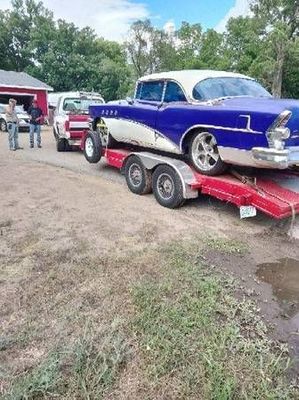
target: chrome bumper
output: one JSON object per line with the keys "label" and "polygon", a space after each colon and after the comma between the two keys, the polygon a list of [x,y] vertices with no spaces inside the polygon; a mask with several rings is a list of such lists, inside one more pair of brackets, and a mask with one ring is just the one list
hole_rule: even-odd
{"label": "chrome bumper", "polygon": [[292,166],[299,165],[299,147],[290,147],[283,150],[277,150],[273,148],[252,148],[252,154],[253,158],[256,164],[261,167],[269,167],[274,168],[285,169]]}

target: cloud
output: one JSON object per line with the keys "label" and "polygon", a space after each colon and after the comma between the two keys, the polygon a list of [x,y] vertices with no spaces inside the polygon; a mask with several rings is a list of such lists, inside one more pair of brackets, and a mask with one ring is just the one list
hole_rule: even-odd
{"label": "cloud", "polygon": [[[123,41],[131,24],[138,19],[150,18],[150,13],[146,5],[141,3],[135,3],[131,0],[46,0],[42,1],[46,7],[54,12],[54,17],[64,19],[70,22],[74,22],[79,28],[89,26],[95,30],[98,35],[110,40]],[[10,1],[6,0],[0,0],[0,9],[8,8]]]}
{"label": "cloud", "polygon": [[216,25],[215,30],[218,32],[224,32],[226,28],[226,25],[230,18],[235,17],[241,16],[245,16],[250,14],[250,0],[235,0],[235,4],[228,12],[218,24]]}

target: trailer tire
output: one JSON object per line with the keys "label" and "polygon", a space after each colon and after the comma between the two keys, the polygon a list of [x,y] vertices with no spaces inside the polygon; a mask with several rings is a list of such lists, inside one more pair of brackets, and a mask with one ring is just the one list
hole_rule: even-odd
{"label": "trailer tire", "polygon": [[132,154],[127,160],[125,164],[125,168],[124,168],[127,185],[130,191],[134,193],[134,194],[143,195],[150,193],[152,189],[152,172],[145,168],[142,162],[138,156]]}
{"label": "trailer tire", "polygon": [[86,159],[89,163],[97,163],[100,161],[102,154],[102,145],[101,140],[97,132],[89,131],[85,138],[84,143],[84,150],[83,148],[84,155]]}
{"label": "trailer tire", "polygon": [[153,174],[153,192],[155,197],[157,201],[161,206],[173,209],[182,206],[185,201],[184,197],[183,186],[181,179],[177,173],[173,168],[166,164],[158,165]]}

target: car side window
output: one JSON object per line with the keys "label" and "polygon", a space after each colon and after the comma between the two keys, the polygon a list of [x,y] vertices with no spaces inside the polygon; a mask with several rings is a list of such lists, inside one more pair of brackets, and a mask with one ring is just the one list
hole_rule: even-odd
{"label": "car side window", "polygon": [[162,97],[164,85],[164,81],[152,81],[148,82],[142,82],[142,85],[140,89],[137,88],[137,95],[139,95],[139,97],[135,97],[141,99],[139,100],[151,101],[160,102],[162,101]]}
{"label": "car side window", "polygon": [[166,83],[168,84],[167,85],[164,98],[164,102],[168,102],[166,103],[173,102],[185,102],[187,101],[186,96],[185,96],[183,91],[179,85],[175,82],[170,81]]}

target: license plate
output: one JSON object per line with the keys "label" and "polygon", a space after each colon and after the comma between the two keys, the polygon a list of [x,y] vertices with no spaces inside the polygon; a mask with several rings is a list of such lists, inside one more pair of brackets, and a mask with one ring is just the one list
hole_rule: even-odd
{"label": "license plate", "polygon": [[240,218],[242,219],[251,217],[255,217],[257,215],[257,211],[255,207],[253,206],[241,206],[240,209]]}

